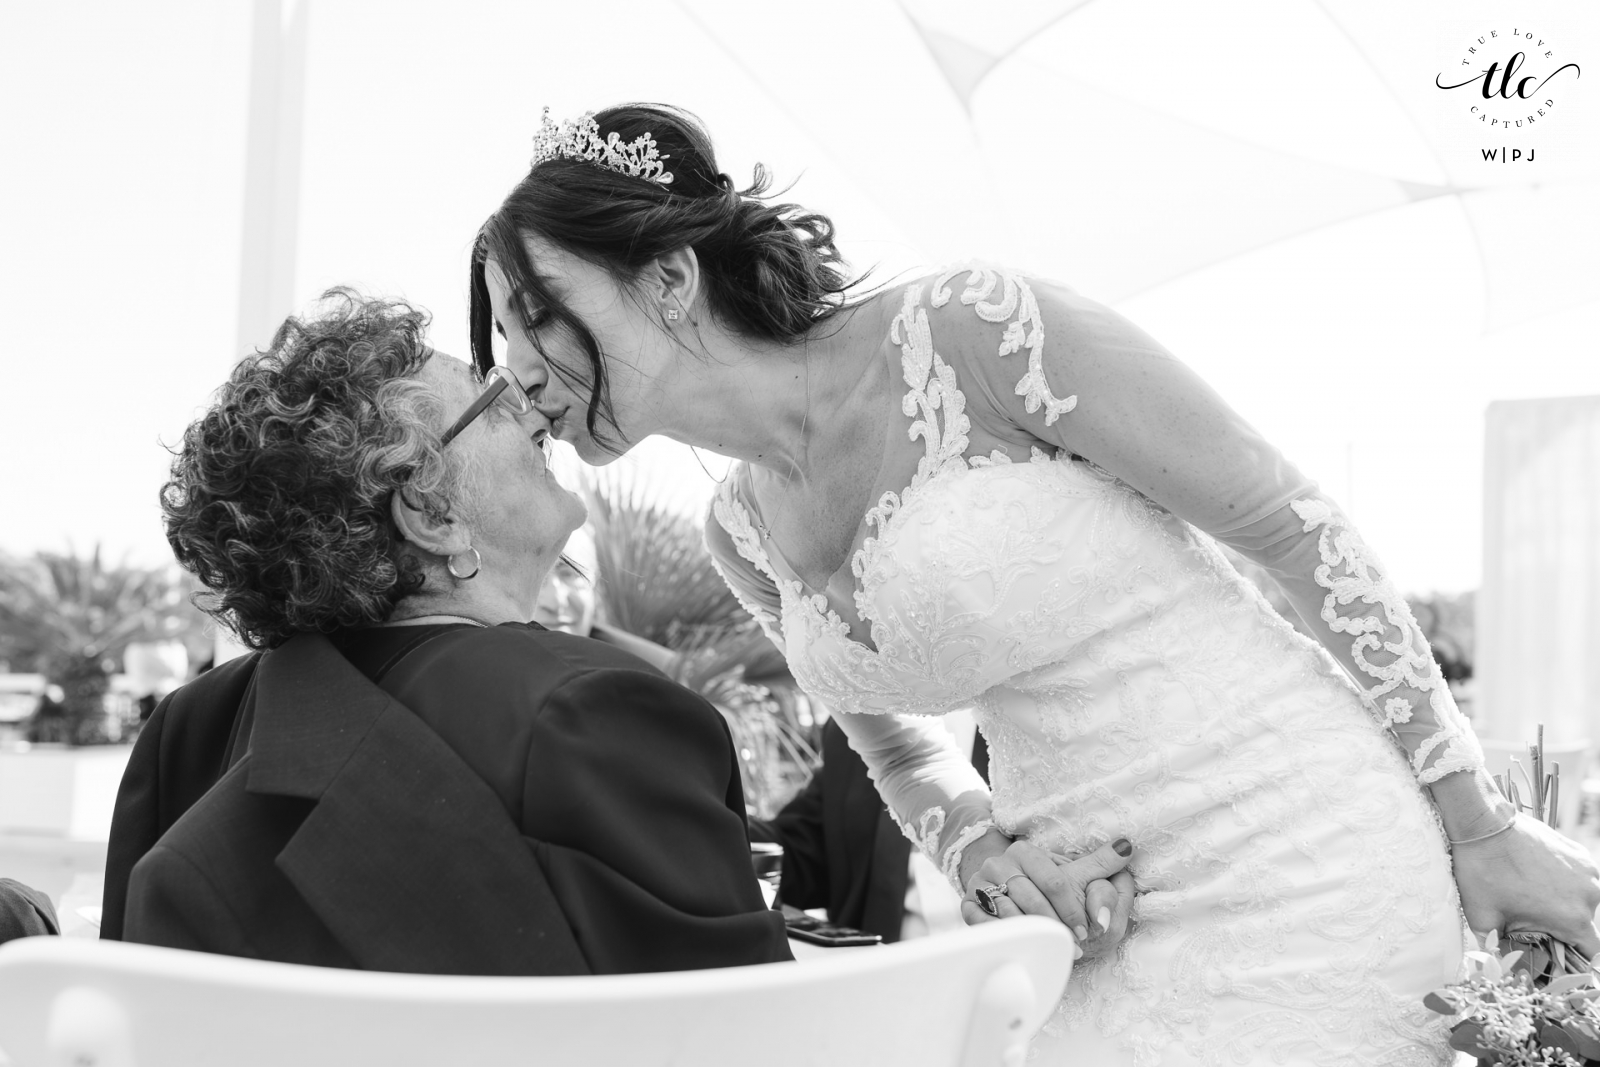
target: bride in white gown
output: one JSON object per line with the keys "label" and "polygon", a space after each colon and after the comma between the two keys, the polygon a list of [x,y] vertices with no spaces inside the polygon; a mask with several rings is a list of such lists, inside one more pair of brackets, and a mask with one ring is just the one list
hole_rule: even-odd
{"label": "bride in white gown", "polygon": [[[589,462],[606,462],[646,435],[662,434],[742,459],[716,495],[707,540],[728,582],[784,653],[799,684],[834,710],[905,831],[970,898],[979,885],[1001,885],[1003,915],[1042,899],[1023,870],[1039,871],[1038,849],[1067,859],[1123,838],[1133,844],[1131,914],[1094,931],[1059,1008],[1035,1044],[1037,1062],[1096,1064],[1449,1064],[1441,1019],[1421,1006],[1422,995],[1457,978],[1465,917],[1474,929],[1543,928],[1593,952],[1596,872],[1584,851],[1509,808],[1484,775],[1481,754],[1389,576],[1338,509],[1183,366],[1124,319],[1064,288],[984,265],[944,270],[844,306],[827,220],[734,192],[697,126],[673,110],[637,105],[600,113],[597,126],[546,127],[531,172],[484,227],[474,253],[474,351],[487,363],[497,328],[507,360],[561,436]],[[931,717],[972,705],[991,750],[991,793]],[[1224,559],[1221,541],[1270,571],[1318,641],[1295,632]]]}

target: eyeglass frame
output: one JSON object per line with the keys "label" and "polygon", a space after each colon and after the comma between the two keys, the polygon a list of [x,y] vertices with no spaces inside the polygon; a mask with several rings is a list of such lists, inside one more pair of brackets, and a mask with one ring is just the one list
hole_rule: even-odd
{"label": "eyeglass frame", "polygon": [[485,377],[485,389],[452,425],[441,434],[441,448],[447,446],[475,420],[510,389],[510,396],[504,396],[504,400],[519,417],[527,414],[533,410],[533,405],[520,381],[509,368],[499,365],[490,368]]}

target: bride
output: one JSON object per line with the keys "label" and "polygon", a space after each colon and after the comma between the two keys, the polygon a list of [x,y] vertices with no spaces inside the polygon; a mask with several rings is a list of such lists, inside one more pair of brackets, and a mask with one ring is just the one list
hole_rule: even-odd
{"label": "bride", "polygon": [[[480,364],[493,362],[496,341],[559,437],[599,465],[655,433],[739,459],[714,501],[707,540],[728,582],[782,650],[801,685],[835,711],[905,831],[966,894],[968,915],[1062,914],[1086,953],[1035,1051],[1039,1063],[1450,1063],[1441,1023],[1420,998],[1457,977],[1464,929],[1542,929],[1594,953],[1597,874],[1585,851],[1510,807],[1485,775],[1482,756],[1391,578],[1337,507],[1160,345],[1114,313],[1061,286],[991,265],[955,266],[851,301],[827,217],[764,200],[765,174],[742,193],[717,167],[708,137],[688,114],[659,105],[628,105],[540,131],[532,168],[481,230],[473,256],[472,344]],[[972,705],[991,750],[992,793],[953,748],[933,716]],[[1317,640],[1296,633],[1225,560],[1220,542],[1271,572]],[[1090,885],[1072,859],[1132,843],[1127,872]]]}

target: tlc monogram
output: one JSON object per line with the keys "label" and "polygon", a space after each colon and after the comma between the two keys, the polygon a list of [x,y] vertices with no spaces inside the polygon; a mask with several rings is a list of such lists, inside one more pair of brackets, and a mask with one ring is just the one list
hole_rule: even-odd
{"label": "tlc monogram", "polygon": [[[1553,79],[1571,69],[1574,78],[1582,76],[1578,63],[1567,62],[1541,78],[1536,74],[1523,74],[1530,57],[1523,47],[1533,51],[1535,59],[1554,59],[1554,51],[1531,32],[1513,28],[1510,36],[1516,40],[1518,49],[1503,62],[1494,59],[1481,71],[1462,81],[1447,84],[1442,81],[1443,74],[1436,75],[1435,86],[1442,90],[1456,90],[1477,86],[1482,103],[1471,106],[1470,113],[1488,127],[1521,128],[1544,118],[1555,105],[1555,96],[1547,95],[1540,99],[1540,91]],[[1481,149],[1484,161],[1534,161],[1534,149],[1508,149]],[[1480,47],[1494,48],[1501,33],[1497,30],[1476,38],[1461,61],[1462,66],[1472,66]]]}

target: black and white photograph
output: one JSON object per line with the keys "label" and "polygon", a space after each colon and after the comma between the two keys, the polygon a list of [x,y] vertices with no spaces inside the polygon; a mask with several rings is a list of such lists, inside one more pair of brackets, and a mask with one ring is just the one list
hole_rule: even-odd
{"label": "black and white photograph", "polygon": [[0,983],[0,1062],[29,1067],[525,1064],[536,1067],[1600,1067],[1600,9],[1585,0],[79,0],[0,0]]}

